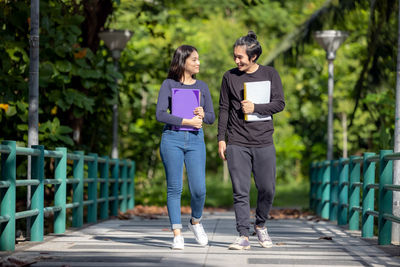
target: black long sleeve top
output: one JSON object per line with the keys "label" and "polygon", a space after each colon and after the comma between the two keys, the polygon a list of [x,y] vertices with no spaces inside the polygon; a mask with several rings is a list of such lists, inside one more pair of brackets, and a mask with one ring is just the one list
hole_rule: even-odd
{"label": "black long sleeve top", "polygon": [[285,106],[284,94],[280,77],[277,71],[273,67],[259,65],[259,68],[254,73],[247,73],[240,71],[236,68],[230,70],[225,73],[222,79],[219,104],[218,133],[218,141],[227,141],[228,144],[232,144],[249,147],[261,147],[273,144],[273,135],[274,129],[273,124],[273,120],[261,121],[255,121],[249,122],[244,120],[244,114],[241,108],[241,102],[244,98],[244,82],[271,81],[271,91],[270,102],[266,104],[255,104],[254,111],[262,115],[268,115],[270,116],[283,110]]}

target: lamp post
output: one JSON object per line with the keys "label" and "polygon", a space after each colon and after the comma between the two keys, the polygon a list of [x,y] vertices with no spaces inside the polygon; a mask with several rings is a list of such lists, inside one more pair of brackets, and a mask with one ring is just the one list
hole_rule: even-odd
{"label": "lamp post", "polygon": [[336,51],[343,42],[344,42],[348,35],[346,32],[341,31],[329,30],[324,31],[319,31],[315,32],[314,37],[321,47],[325,49],[328,62],[328,117],[328,135],[327,156],[327,160],[333,160],[333,104],[334,74],[334,67],[333,62],[336,56]]}
{"label": "lamp post", "polygon": [[[28,122],[28,147],[30,148],[34,145],[38,145],[39,143],[38,127],[39,123],[39,117],[38,113],[39,109],[39,21],[40,17],[39,15],[40,5],[39,0],[31,0],[31,17],[30,24],[31,22],[30,41],[30,56],[29,79],[29,99]],[[28,156],[27,175],[27,179],[30,180],[31,179],[32,161],[31,156]],[[27,208],[30,209],[31,207],[31,186],[27,186]],[[31,235],[30,229],[31,221],[31,217],[27,217],[27,236]]]}
{"label": "lamp post", "polygon": [[[397,65],[396,88],[396,93],[395,116],[395,121],[394,144],[394,152],[396,153],[400,152],[400,119],[399,121],[400,113],[400,0],[398,2],[399,9],[398,12],[398,32],[397,55]],[[400,162],[397,160],[393,160],[393,185],[400,185]],[[393,191],[393,216],[400,216],[400,192]],[[400,224],[392,223],[392,244],[400,245]]]}
{"label": "lamp post", "polygon": [[[122,51],[133,34],[131,31],[125,30],[118,30],[108,29],[110,30],[103,31],[98,34],[100,39],[104,41],[104,42],[107,47],[111,52],[112,57],[114,61],[114,65],[116,72],[119,69],[118,62]],[[114,100],[113,108],[112,129],[113,136],[112,145],[112,149],[111,158],[118,158],[118,90]]]}

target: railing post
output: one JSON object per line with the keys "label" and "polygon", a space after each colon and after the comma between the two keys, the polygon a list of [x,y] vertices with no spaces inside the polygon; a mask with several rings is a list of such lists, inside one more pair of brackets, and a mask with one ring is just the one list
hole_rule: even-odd
{"label": "railing post", "polygon": [[123,198],[121,202],[120,208],[121,212],[126,212],[127,210],[127,190],[128,192],[127,183],[127,161],[125,160],[123,160],[123,164],[121,168],[121,177],[123,181],[121,189],[121,191]]}
{"label": "railing post", "polygon": [[393,160],[384,160],[385,155],[393,153],[393,150],[380,150],[380,157],[379,194],[379,206],[378,229],[378,245],[386,245],[391,244],[392,221],[384,219],[384,215],[392,215],[392,211],[393,191],[384,189],[384,185],[391,185],[393,180]]}
{"label": "railing post", "polygon": [[315,206],[315,213],[319,216],[321,216],[322,204],[322,180],[323,170],[322,161],[320,161],[319,163],[318,161],[318,165],[317,184],[317,197],[316,201],[317,203]]}
{"label": "railing post", "polygon": [[61,180],[61,183],[55,186],[55,206],[61,208],[61,210],[54,213],[54,233],[59,234],[64,233],[66,228],[66,190],[67,186],[66,182],[67,176],[67,149],[64,147],[59,147],[55,149],[62,154],[62,158],[55,158],[55,179]]}
{"label": "railing post", "polygon": [[31,159],[31,178],[39,181],[39,184],[36,186],[32,186],[32,190],[31,209],[33,210],[37,209],[39,212],[38,214],[32,217],[31,222],[30,235],[31,233],[31,241],[43,241],[44,229],[44,146],[40,145],[33,145],[32,148],[41,152],[38,156],[32,156]]}
{"label": "railing post", "polygon": [[321,200],[322,204],[321,209],[321,217],[325,219],[329,219],[330,198],[330,186],[331,188],[330,179],[330,173],[331,175],[330,166],[330,161],[324,161],[323,164],[322,185],[322,193]]}
{"label": "railing post", "polygon": [[131,161],[131,165],[129,169],[129,177],[130,181],[129,186],[129,191],[130,197],[128,203],[128,209],[133,209],[135,204],[134,200],[135,194],[134,190],[135,186],[134,184],[135,180],[135,161]]}
{"label": "railing post", "polygon": [[1,181],[7,182],[11,185],[7,188],[0,189],[0,216],[5,216],[9,218],[8,222],[0,223],[0,250],[5,251],[14,251],[15,247],[15,222],[16,200],[16,141],[3,141],[2,144],[6,146],[10,149],[10,153],[1,153]]}
{"label": "railing post", "polygon": [[113,205],[112,203],[111,210],[111,214],[112,216],[116,216],[118,215],[119,197],[119,159],[113,159],[114,164],[112,168],[112,176],[114,181],[113,186],[112,194],[114,198]]}
{"label": "railing post", "polygon": [[348,180],[349,182],[348,173],[348,163],[346,163],[347,158],[340,158],[339,163],[340,168],[339,169],[339,194],[338,215],[338,225],[345,225],[347,224],[348,214]]}
{"label": "railing post", "polygon": [[97,182],[98,174],[98,155],[95,153],[90,153],[89,155],[93,157],[94,157],[94,161],[89,161],[88,164],[88,178],[93,179],[94,179],[94,181],[89,183],[88,186],[88,199],[93,201],[93,203],[88,206],[88,222],[91,223],[95,223],[97,220],[97,192],[98,180]]}
{"label": "railing post", "polygon": [[100,205],[100,219],[107,219],[109,216],[109,158],[106,156],[102,158],[105,159],[105,163],[100,164],[100,177],[106,181],[102,182],[100,186],[100,198],[105,199],[105,201],[102,201]]}
{"label": "railing post", "polygon": [[360,205],[360,187],[354,185],[359,183],[360,181],[360,163],[356,162],[355,163],[355,159],[360,158],[357,156],[350,156],[349,173],[350,173],[349,198],[349,230],[359,230],[359,211],[356,209],[352,209],[355,207],[359,207]]}
{"label": "railing post", "polygon": [[374,188],[367,188],[368,185],[375,183],[375,162],[368,162],[367,159],[371,157],[375,156],[375,153],[367,152],[363,156],[363,181],[362,200],[363,198],[362,205],[362,237],[373,237],[373,231],[374,219],[372,215],[368,215],[367,212],[374,210]]}
{"label": "railing post", "polygon": [[337,220],[338,208],[338,173],[337,168],[338,170],[337,160],[331,160],[331,180],[330,201],[330,209],[329,220],[331,221],[335,221]]}
{"label": "railing post", "polygon": [[79,160],[74,160],[73,167],[73,178],[79,180],[79,183],[74,183],[73,188],[73,202],[75,203],[79,203],[78,207],[74,207],[73,210],[73,215],[72,226],[75,227],[82,227],[83,225],[83,199],[84,177],[84,152],[82,151],[76,151],[73,153],[79,156]]}

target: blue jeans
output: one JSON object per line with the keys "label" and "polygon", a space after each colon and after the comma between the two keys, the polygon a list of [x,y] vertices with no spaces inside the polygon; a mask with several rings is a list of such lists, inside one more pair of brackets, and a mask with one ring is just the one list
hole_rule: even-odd
{"label": "blue jeans", "polygon": [[167,205],[169,217],[172,229],[182,229],[181,218],[181,197],[183,181],[183,164],[185,164],[186,168],[189,187],[191,198],[192,221],[200,221],[202,214],[206,195],[205,176],[205,165],[206,155],[203,130],[195,131],[179,131],[171,130],[165,127],[162,136],[160,147],[160,153],[165,169],[167,185]]}

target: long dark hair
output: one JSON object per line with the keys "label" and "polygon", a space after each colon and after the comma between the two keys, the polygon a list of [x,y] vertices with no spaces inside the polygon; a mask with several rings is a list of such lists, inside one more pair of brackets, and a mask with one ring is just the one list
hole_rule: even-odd
{"label": "long dark hair", "polygon": [[[181,45],[175,50],[170,66],[167,79],[168,78],[169,78],[179,82],[184,74],[186,58],[187,59],[195,50],[197,53],[197,49],[195,47],[188,45]],[[195,75],[192,75],[192,78],[195,78]]]}
{"label": "long dark hair", "polygon": [[248,56],[250,61],[255,55],[256,57],[254,61],[255,63],[259,57],[262,53],[262,49],[261,46],[257,40],[257,36],[256,35],[253,31],[249,31],[247,35],[248,36],[239,37],[241,38],[237,39],[233,47],[233,49],[238,46],[245,46],[246,48],[246,53]]}

